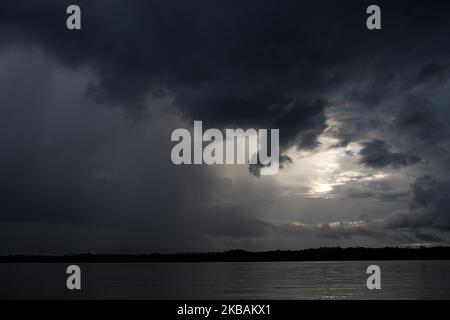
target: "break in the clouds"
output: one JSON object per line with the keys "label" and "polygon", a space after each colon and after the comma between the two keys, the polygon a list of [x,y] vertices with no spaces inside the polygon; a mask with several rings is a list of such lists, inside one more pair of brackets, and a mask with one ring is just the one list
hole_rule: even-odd
{"label": "break in the clouds", "polygon": [[[449,136],[449,9],[449,3],[435,0],[432,7],[424,1],[378,1],[382,11],[382,30],[368,31],[365,24],[367,1],[243,1],[234,4],[227,1],[75,1],[82,8],[82,30],[70,32],[65,26],[67,1],[18,1],[2,1],[0,8],[0,120],[1,127],[0,190],[1,252],[125,251],[129,252],[203,250],[235,248],[258,249],[289,248],[329,245],[395,245],[419,243],[442,243],[447,241],[449,199],[445,194],[450,167]],[[186,126],[194,120],[201,120],[207,128],[279,128],[283,168],[275,178],[259,177],[259,167],[174,167],[170,161],[170,131]]]}

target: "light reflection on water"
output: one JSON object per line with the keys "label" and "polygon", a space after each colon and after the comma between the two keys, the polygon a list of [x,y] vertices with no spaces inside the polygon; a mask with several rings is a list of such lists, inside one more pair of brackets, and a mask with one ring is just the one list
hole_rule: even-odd
{"label": "light reflection on water", "polygon": [[[365,261],[363,262],[263,262],[217,263],[129,263],[80,264],[82,271],[82,290],[78,292],[68,291],[65,286],[66,278],[65,268],[69,264],[0,264],[0,298],[53,298],[148,299],[450,299],[450,261]],[[366,267],[374,263],[381,267],[382,290],[367,290],[366,285]]]}

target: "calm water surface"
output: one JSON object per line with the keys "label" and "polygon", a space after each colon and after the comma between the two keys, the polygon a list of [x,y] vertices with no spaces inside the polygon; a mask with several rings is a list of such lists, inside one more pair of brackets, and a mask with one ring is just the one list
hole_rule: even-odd
{"label": "calm water surface", "polygon": [[[363,262],[267,262],[223,263],[154,263],[80,264],[82,271],[82,290],[76,292],[66,290],[66,268],[68,264],[0,264],[0,298],[20,298],[45,299],[50,298],[87,299],[450,299],[450,261],[365,261]],[[366,267],[374,263],[381,267],[382,283],[382,290],[367,290],[366,285]]]}

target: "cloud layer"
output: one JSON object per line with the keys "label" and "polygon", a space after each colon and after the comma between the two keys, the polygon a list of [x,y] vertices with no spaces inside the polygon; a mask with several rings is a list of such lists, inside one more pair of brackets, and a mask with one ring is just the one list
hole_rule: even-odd
{"label": "cloud layer", "polygon": [[[131,251],[170,251],[224,249],[239,247],[254,249],[294,248],[306,246],[362,244],[375,245],[447,241],[449,225],[448,176],[450,172],[449,93],[449,1],[434,1],[432,6],[423,1],[382,1],[382,30],[370,32],[365,27],[367,1],[263,1],[161,1],[77,0],[82,10],[82,31],[72,32],[65,29],[66,8],[72,1],[3,1],[0,5],[0,200],[1,252]],[[258,178],[259,167],[235,168],[174,167],[170,161],[170,131],[191,124],[193,120],[201,120],[206,127],[279,128],[285,169],[278,177]],[[303,168],[295,167],[300,163],[309,165]]]}

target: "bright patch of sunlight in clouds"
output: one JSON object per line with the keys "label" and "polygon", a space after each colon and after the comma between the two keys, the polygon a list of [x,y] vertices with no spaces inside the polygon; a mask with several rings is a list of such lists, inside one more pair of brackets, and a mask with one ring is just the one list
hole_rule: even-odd
{"label": "bright patch of sunlight in clouds", "polygon": [[362,147],[356,143],[352,143],[345,147],[332,147],[336,145],[336,139],[329,137],[324,134],[319,139],[321,144],[319,149],[313,152],[302,151],[295,148],[290,149],[287,154],[294,160],[293,165],[285,170],[281,170],[277,176],[281,185],[285,186],[285,192],[303,197],[314,198],[335,198],[337,195],[333,192],[336,186],[344,185],[350,182],[358,182],[385,179],[389,174],[382,172],[378,172],[375,174],[369,172],[359,164],[357,154]]}

